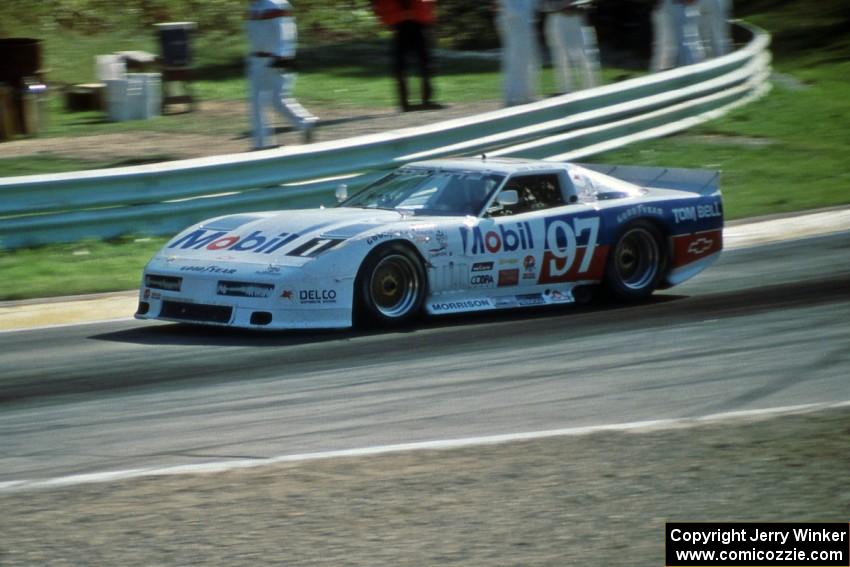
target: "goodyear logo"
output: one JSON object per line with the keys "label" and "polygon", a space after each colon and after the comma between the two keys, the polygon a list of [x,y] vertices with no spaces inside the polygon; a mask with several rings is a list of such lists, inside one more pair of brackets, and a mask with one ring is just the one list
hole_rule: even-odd
{"label": "goodyear logo", "polygon": [[191,249],[196,250],[205,249],[213,251],[224,250],[239,252],[247,252],[271,254],[299,237],[299,234],[282,232],[274,236],[269,236],[258,230],[251,233],[246,236],[230,235],[225,231],[212,231],[204,229],[198,229],[176,240],[168,245],[168,249]]}

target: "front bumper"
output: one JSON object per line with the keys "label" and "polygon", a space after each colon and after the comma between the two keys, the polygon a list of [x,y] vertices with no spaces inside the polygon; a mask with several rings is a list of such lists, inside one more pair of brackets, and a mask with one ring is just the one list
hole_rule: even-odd
{"label": "front bumper", "polygon": [[[257,270],[231,273],[202,273],[177,269],[161,269],[148,267],[140,290],[138,307],[135,317],[139,319],[152,319],[206,325],[261,329],[348,328],[352,323],[350,282],[327,281],[316,278],[305,278],[301,269],[281,269],[272,274],[258,275]],[[166,289],[155,287],[168,277],[172,280],[179,279],[179,285]]]}

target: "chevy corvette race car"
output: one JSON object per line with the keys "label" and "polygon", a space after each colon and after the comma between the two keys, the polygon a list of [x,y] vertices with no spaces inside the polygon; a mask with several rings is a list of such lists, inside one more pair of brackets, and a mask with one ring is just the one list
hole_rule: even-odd
{"label": "chevy corvette race car", "polygon": [[576,302],[589,286],[599,286],[616,298],[632,301],[647,298],[654,290],[682,283],[715,262],[722,248],[723,212],[717,171],[617,166],[595,166],[481,156],[420,162],[401,167],[330,209],[274,211],[218,217],[188,228],[167,243],[144,269],[137,318],[252,328],[283,329],[347,327],[362,319],[383,324],[398,324],[424,313],[436,315]]}

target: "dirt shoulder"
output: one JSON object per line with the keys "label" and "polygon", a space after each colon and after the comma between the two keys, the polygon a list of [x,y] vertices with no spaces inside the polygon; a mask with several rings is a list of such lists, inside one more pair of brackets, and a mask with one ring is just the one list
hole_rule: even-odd
{"label": "dirt shoulder", "polygon": [[[90,161],[121,160],[138,160],[148,156],[167,156],[171,159],[185,159],[245,152],[251,149],[247,103],[240,101],[202,101],[195,112],[173,117],[176,121],[190,118],[199,124],[209,126],[190,132],[177,132],[137,129],[139,122],[133,122],[134,130],[123,133],[22,139],[0,143],[0,158],[46,155]],[[500,108],[499,101],[483,101],[471,103],[456,103],[439,110],[419,111],[401,113],[394,108],[363,108],[347,106],[310,108],[321,119],[313,137],[313,142],[329,141],[401,128],[425,125],[454,118],[465,117]],[[302,135],[279,117],[275,117],[278,145],[298,145],[304,143]]]}
{"label": "dirt shoulder", "polygon": [[850,407],[818,413],[636,433],[601,433],[460,450],[427,452],[310,462],[207,475],[177,476],[0,495],[0,563],[4,565],[267,565],[472,566],[663,565],[663,523],[670,521],[847,521],[850,502],[847,473],[850,468]]}

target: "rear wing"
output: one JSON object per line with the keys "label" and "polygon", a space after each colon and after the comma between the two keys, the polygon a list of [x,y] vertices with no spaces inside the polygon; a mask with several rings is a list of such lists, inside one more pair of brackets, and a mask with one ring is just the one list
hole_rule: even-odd
{"label": "rear wing", "polygon": [[689,191],[705,195],[711,195],[718,191],[720,183],[720,171],[712,170],[659,167],[631,166],[599,164],[576,164],[591,170],[643,187],[649,187]]}

